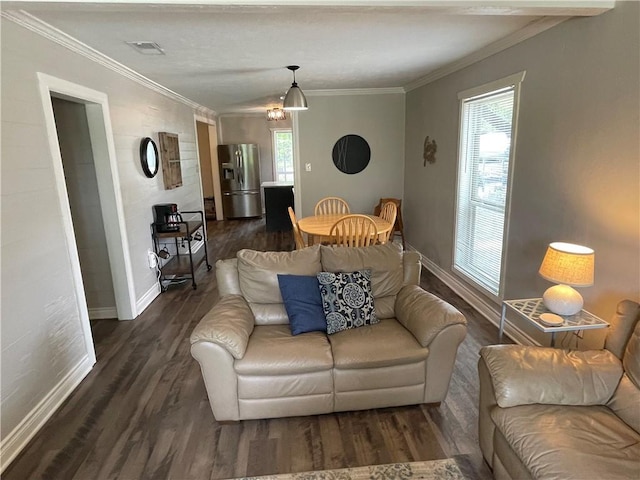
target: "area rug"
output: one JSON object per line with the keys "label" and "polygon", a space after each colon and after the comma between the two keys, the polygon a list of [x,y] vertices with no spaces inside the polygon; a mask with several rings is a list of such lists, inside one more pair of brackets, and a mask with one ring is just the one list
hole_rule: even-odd
{"label": "area rug", "polygon": [[390,464],[329,470],[251,477],[243,477],[243,480],[369,480],[412,480],[416,479],[437,480],[466,480],[455,460],[451,459],[440,460]]}

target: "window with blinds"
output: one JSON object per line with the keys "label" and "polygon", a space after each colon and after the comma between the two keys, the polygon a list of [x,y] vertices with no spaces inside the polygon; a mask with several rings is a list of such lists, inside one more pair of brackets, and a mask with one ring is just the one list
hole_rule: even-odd
{"label": "window with blinds", "polygon": [[292,135],[292,129],[272,129],[273,156],[274,166],[274,181],[283,181],[294,182],[293,144]]}
{"label": "window with blinds", "polygon": [[458,169],[454,269],[488,292],[499,297],[501,289],[504,241],[509,189],[510,167],[513,156],[519,85],[524,76],[524,71],[518,81],[514,81],[513,76],[487,86],[461,93],[461,122]]}

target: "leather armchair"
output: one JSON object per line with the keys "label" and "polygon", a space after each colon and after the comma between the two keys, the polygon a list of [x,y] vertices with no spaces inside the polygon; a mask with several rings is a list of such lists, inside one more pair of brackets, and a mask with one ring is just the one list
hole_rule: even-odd
{"label": "leather armchair", "polygon": [[603,350],[575,351],[516,345],[495,345],[482,348],[479,363],[480,389],[479,424],[480,445],[485,459],[493,469],[496,479],[577,479],[596,478],[617,479],[640,479],[640,304],[628,300],[619,303]]}

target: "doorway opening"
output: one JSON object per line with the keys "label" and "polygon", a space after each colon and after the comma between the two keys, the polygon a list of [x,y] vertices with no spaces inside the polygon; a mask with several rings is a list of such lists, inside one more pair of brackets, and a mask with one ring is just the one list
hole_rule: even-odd
{"label": "doorway opening", "polygon": [[52,96],[51,100],[55,121],[66,186],[87,306],[90,320],[117,318],[117,311],[104,225],[100,203],[95,166],[85,104]]}
{"label": "doorway opening", "polygon": [[222,203],[222,199],[217,150],[218,140],[217,136],[216,125],[211,123],[205,119],[196,118],[197,141],[202,191],[204,202],[206,220],[224,220],[224,215]]}
{"label": "doorway opening", "polygon": [[89,318],[90,310],[93,318],[116,318],[120,320],[134,319],[137,315],[133,278],[123,211],[107,95],[45,74],[39,73],[38,77],[61,215],[74,282],[77,305],[88,355],[95,357]]}

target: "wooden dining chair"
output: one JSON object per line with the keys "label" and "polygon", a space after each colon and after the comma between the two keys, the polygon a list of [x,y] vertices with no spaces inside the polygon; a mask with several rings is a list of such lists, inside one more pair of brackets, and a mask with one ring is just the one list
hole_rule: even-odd
{"label": "wooden dining chair", "polygon": [[343,217],[339,220],[331,227],[330,234],[332,245],[339,246],[346,246],[355,247],[368,246],[375,243],[378,237],[378,231],[375,223],[371,218],[366,215],[356,214],[350,214]]}
{"label": "wooden dining chair", "polygon": [[307,246],[305,242],[301,232],[298,225],[297,219],[293,210],[289,205],[288,210],[289,216],[291,221],[296,249],[299,250],[304,248]]}
{"label": "wooden dining chair", "polygon": [[389,237],[392,240],[396,232],[400,234],[402,240],[403,250],[405,247],[405,239],[403,229],[403,223],[401,211],[401,199],[393,198],[380,198],[379,204],[375,207],[374,211],[374,215],[379,216],[383,206],[385,203],[392,202],[396,204],[397,209],[397,213],[395,222],[392,230]]}
{"label": "wooden dining chair", "polygon": [[382,235],[381,243],[387,243],[391,237],[392,237],[396,220],[398,209],[397,205],[393,201],[388,201],[382,205],[381,211],[379,216],[383,219],[390,223],[392,227],[386,234]]}
{"label": "wooden dining chair", "polygon": [[316,215],[343,214],[350,214],[350,209],[348,203],[343,199],[339,197],[326,197],[317,202],[314,211],[315,216]]}

